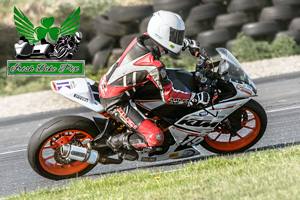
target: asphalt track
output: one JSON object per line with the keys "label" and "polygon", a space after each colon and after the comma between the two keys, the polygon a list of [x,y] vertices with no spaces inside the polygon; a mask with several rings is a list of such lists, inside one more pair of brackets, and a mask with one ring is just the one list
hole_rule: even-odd
{"label": "asphalt track", "polygon": [[[70,180],[56,181],[45,179],[34,172],[29,165],[27,158],[27,153],[26,148],[30,137],[37,128],[39,126],[51,119],[58,116],[74,114],[90,117],[96,114],[84,108],[77,108],[61,111],[56,111],[38,114],[0,119],[0,134],[1,138],[0,143],[0,198],[10,195],[26,191],[32,191],[41,188],[65,185]],[[250,151],[257,150],[262,150],[270,148],[280,148],[300,143],[300,73],[289,74],[253,80],[255,81],[258,91],[258,97],[253,98],[261,103],[266,110],[268,117],[268,126],[264,136]],[[102,174],[112,173],[120,171],[126,171],[128,172],[139,169],[159,170],[168,171],[177,169],[190,162],[204,159],[216,155],[203,150],[200,156],[184,159],[152,163],[132,162],[124,162],[120,165],[98,165],[84,177],[93,178],[99,178]]]}

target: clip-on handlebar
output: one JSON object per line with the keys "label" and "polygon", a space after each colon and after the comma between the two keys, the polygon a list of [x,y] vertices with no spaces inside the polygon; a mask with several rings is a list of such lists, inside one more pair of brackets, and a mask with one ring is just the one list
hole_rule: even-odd
{"label": "clip-on handlebar", "polygon": [[212,80],[213,76],[213,72],[212,72],[210,67],[207,63],[208,60],[210,60],[210,57],[204,49],[201,49],[203,50],[198,52],[195,54],[198,58],[199,56],[199,60],[196,64],[195,76],[198,82],[203,86],[202,89],[202,90],[207,92],[212,96],[211,101],[212,109],[215,109],[213,108],[215,100],[218,98],[218,93],[217,89],[215,89],[216,84],[217,86],[217,79]]}

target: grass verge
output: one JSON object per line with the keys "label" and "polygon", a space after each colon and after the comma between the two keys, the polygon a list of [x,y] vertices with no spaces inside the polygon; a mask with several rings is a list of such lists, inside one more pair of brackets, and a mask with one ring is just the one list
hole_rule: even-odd
{"label": "grass verge", "polygon": [[40,190],[30,193],[22,193],[17,196],[6,198],[9,199],[107,199],[209,199],[220,199],[224,200],[241,199],[299,199],[300,193],[299,187],[300,185],[300,146],[292,146],[284,149],[269,150],[261,152],[253,152],[244,156],[222,157],[215,157],[202,161],[189,164],[180,170],[167,173],[159,172],[153,174],[148,171],[142,171],[131,173],[118,173],[111,175],[107,175],[95,180],[83,179],[85,180],[75,180],[63,188],[46,189]]}

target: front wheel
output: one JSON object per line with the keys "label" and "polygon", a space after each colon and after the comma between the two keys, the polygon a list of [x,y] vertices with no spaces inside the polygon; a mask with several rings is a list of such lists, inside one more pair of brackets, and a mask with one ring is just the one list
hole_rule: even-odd
{"label": "front wheel", "polygon": [[231,136],[230,132],[223,128],[218,129],[214,132],[207,135],[201,144],[203,147],[209,151],[220,154],[224,154],[242,152],[246,150],[251,147],[258,142],[263,135],[266,129],[267,123],[267,116],[264,109],[259,103],[252,99],[246,103],[242,108],[241,124],[242,128],[237,132],[236,136]]}
{"label": "front wheel", "polygon": [[69,160],[62,158],[59,148],[62,145],[67,143],[85,147],[84,146],[97,135],[100,133],[94,122],[86,118],[78,116],[66,116],[53,119],[41,126],[31,137],[28,146],[28,159],[30,164],[34,171],[44,177],[55,180],[70,178],[83,175],[91,170],[96,164],[92,165],[92,164],[82,162],[69,159]]}
{"label": "front wheel", "polygon": [[63,47],[60,47],[57,51],[57,56],[56,54],[57,59],[62,59],[60,58],[66,57],[66,56],[68,53],[68,49]]}

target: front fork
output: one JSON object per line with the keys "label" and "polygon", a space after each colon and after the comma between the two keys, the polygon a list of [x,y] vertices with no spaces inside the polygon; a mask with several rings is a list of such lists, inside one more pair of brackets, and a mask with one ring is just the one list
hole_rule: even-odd
{"label": "front fork", "polygon": [[226,118],[225,123],[226,129],[229,131],[232,137],[236,136],[237,134],[236,130],[231,126],[231,122],[227,119]]}
{"label": "front fork", "polygon": [[245,120],[244,118],[248,116],[244,116],[243,111],[243,107],[240,107],[231,114],[228,117],[224,122],[226,128],[233,137],[237,135],[237,131],[241,129],[242,127],[241,122],[242,124],[242,119]]}

